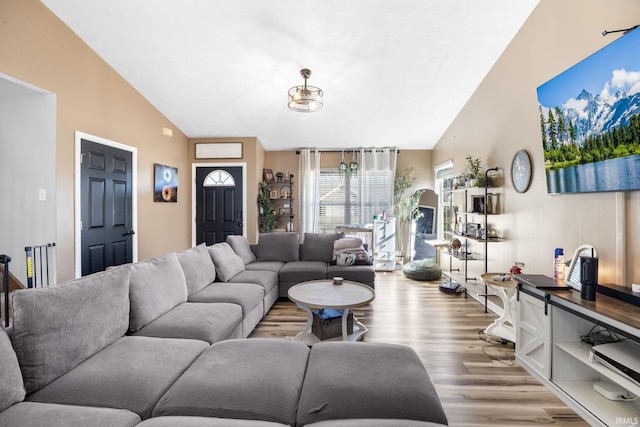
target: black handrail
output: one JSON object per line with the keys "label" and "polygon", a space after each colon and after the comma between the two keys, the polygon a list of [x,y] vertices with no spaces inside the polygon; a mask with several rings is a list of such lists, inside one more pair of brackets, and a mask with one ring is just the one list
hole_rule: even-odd
{"label": "black handrail", "polygon": [[[4,294],[5,327],[5,328],[9,328],[9,264],[11,259],[8,255],[0,255],[0,264],[3,264],[4,270],[1,285],[2,290],[3,288]],[[0,315],[2,310],[0,308]]]}

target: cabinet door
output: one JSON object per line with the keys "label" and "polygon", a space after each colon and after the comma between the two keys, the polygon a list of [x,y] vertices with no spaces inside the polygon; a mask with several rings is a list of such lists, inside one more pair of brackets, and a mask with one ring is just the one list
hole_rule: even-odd
{"label": "cabinet door", "polygon": [[532,371],[546,379],[550,379],[551,374],[550,357],[551,345],[550,320],[550,316],[545,313],[545,302],[542,300],[521,292],[520,292],[517,312],[516,333],[516,355],[519,363],[529,371]]}

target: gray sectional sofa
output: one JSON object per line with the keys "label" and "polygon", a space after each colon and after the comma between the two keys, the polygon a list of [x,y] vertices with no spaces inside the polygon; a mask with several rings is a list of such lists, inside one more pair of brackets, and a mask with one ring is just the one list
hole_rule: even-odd
{"label": "gray sectional sofa", "polygon": [[[426,371],[414,351],[406,346],[364,343],[321,342],[310,349],[301,343],[277,339],[245,339],[277,298],[281,284],[317,274],[332,275],[330,262],[318,260],[296,242],[300,260],[284,261],[262,253],[260,242],[254,249],[244,241],[232,238],[229,244],[204,245],[62,283],[56,286],[13,292],[13,323],[7,333],[0,331],[0,426],[95,427],[236,426],[369,426],[446,425],[446,417]],[[291,237],[267,236],[267,245],[275,244]],[[291,270],[282,270],[293,262]]]}

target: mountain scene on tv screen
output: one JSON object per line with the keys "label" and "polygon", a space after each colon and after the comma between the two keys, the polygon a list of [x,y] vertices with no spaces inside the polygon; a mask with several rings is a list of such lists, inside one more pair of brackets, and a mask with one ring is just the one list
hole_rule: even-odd
{"label": "mountain scene on tv screen", "polygon": [[640,32],[635,30],[612,43],[538,88],[539,118],[547,181],[548,193],[566,193],[612,191],[623,191],[640,189]]}

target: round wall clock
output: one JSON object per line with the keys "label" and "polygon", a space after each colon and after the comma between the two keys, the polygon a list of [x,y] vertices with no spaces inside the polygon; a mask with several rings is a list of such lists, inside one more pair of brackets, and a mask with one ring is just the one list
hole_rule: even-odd
{"label": "round wall clock", "polygon": [[511,169],[511,177],[515,190],[519,193],[523,193],[527,191],[531,181],[532,169],[531,160],[529,154],[524,150],[518,150],[513,159]]}

